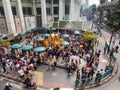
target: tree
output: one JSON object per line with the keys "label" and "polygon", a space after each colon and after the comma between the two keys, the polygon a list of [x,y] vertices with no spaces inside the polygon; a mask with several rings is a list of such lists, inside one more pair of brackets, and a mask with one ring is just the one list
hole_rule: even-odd
{"label": "tree", "polygon": [[93,33],[95,32],[89,31],[88,30],[83,33],[83,37],[88,41],[95,40],[97,39],[97,36]]}
{"label": "tree", "polygon": [[119,30],[120,28],[120,0],[118,0],[118,4],[116,6],[113,10],[112,14],[110,16],[112,22],[113,20],[113,23],[117,25],[116,29]]}

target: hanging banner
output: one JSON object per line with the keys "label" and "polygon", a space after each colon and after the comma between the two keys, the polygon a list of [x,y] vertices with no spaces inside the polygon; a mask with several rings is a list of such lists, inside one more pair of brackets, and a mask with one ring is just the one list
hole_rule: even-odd
{"label": "hanging banner", "polygon": [[17,33],[23,32],[22,31],[20,19],[19,17],[15,17],[14,20],[15,20],[15,24]]}
{"label": "hanging banner", "polygon": [[1,17],[0,20],[0,34],[7,34],[8,31],[7,28],[6,22],[4,17]]}
{"label": "hanging banner", "polygon": [[47,16],[47,19],[48,27],[52,27],[53,21],[53,17],[51,16]]}
{"label": "hanging banner", "polygon": [[25,18],[26,30],[28,30],[36,27],[36,21],[35,16],[26,16]]}

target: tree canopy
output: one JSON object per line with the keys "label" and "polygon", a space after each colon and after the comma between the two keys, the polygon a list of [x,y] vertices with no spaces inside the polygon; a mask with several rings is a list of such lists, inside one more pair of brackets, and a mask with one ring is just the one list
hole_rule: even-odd
{"label": "tree canopy", "polygon": [[97,39],[97,35],[93,34],[95,33],[91,31],[88,31],[88,30],[84,32],[83,35],[84,38],[89,41],[89,40],[93,40]]}
{"label": "tree canopy", "polygon": [[118,4],[116,6],[113,10],[112,14],[110,15],[110,19],[113,23],[117,25],[117,29],[120,29],[119,25],[120,27],[120,0],[118,0]]}

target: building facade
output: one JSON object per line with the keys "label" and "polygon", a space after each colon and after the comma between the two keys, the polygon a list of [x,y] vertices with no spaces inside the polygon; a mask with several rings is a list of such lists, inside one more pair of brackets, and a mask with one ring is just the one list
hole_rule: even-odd
{"label": "building facade", "polygon": [[56,21],[63,20],[65,20],[78,21],[80,17],[80,9],[81,1],[83,0],[0,0],[0,34],[14,34],[14,36],[21,32],[25,32],[25,31],[35,27],[41,27],[43,26],[52,27],[52,23]]}
{"label": "building facade", "polygon": [[98,7],[98,16],[99,20],[101,20],[107,15],[105,14],[110,14],[115,6],[117,5],[118,0],[100,0],[100,5]]}

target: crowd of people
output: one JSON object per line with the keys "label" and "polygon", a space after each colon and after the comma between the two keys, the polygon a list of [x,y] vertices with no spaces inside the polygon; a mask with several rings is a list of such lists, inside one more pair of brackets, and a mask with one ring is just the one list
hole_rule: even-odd
{"label": "crowd of people", "polygon": [[[10,53],[4,54],[5,55],[0,54],[1,59],[0,61],[1,67],[2,65],[2,70],[0,71],[7,73],[14,73],[20,77],[20,78],[24,78],[28,76],[32,78],[32,74],[30,73],[34,70],[37,70],[37,67],[44,62],[46,62],[48,65],[48,71],[52,69],[56,70],[56,65],[57,67],[58,62],[63,63],[65,63],[65,66],[68,73],[68,77],[75,73],[76,71],[76,77],[78,80],[82,80],[82,84],[85,84],[85,80],[88,78],[93,78],[93,77],[96,73],[96,81],[98,81],[101,79],[97,77],[100,76],[104,74],[104,70],[102,69],[99,71],[97,71],[97,70],[100,60],[99,58],[101,54],[101,49],[97,50],[98,49],[94,50],[92,47],[90,43],[84,42],[82,49],[80,49],[80,45],[79,38],[81,36],[76,35],[72,35],[66,39],[70,44],[63,49],[61,49],[58,47],[53,45],[51,46],[46,47],[46,49],[45,51],[40,53],[36,53],[32,50],[29,51],[29,55],[28,57],[25,53],[19,52],[15,53],[14,50],[11,50]],[[32,44],[34,48],[39,46],[39,44],[36,40],[36,38],[41,37],[43,36],[35,34],[31,33],[33,34],[30,34],[26,35],[26,44],[28,45],[32,43]],[[79,68],[79,67],[81,63],[81,59],[82,57],[84,61],[85,59],[86,65],[87,66],[82,67],[82,69]],[[80,58],[76,59],[70,59],[71,56],[77,56]],[[94,42],[96,43],[95,44],[99,45],[99,40],[98,40]]]}

